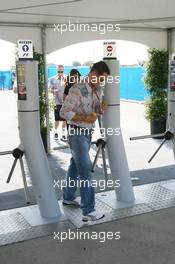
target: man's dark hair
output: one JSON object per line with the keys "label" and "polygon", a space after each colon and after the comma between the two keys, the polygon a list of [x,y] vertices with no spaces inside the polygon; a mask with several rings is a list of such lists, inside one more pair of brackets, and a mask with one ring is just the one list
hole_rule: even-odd
{"label": "man's dark hair", "polygon": [[98,62],[93,64],[93,65],[90,71],[91,72],[95,70],[99,75],[102,75],[103,73],[107,73],[109,76],[110,72],[110,71],[107,65],[104,61],[100,61]]}

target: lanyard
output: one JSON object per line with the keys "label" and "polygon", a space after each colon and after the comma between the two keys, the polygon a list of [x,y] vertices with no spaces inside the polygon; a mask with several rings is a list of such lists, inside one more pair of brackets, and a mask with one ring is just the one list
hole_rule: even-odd
{"label": "lanyard", "polygon": [[[98,99],[99,105],[99,107],[101,103],[100,98],[96,90],[92,88],[92,97],[93,97],[93,94],[95,94],[97,99]],[[93,98],[92,99],[92,110],[93,108],[95,112],[94,106],[94,102]]]}
{"label": "lanyard", "polygon": [[[96,97],[99,102],[100,105],[100,99],[99,95],[98,95],[96,90],[91,87],[92,91],[92,111],[95,111],[94,103],[94,99],[93,95],[95,94]],[[87,115],[86,111],[85,111],[83,102],[81,97],[80,96],[80,100],[81,102],[82,108],[84,115]],[[88,83],[86,84],[90,86]]]}
{"label": "lanyard", "polygon": [[100,99],[98,93],[97,95],[97,91],[93,89],[92,92],[93,90],[93,92],[96,96],[100,104]]}

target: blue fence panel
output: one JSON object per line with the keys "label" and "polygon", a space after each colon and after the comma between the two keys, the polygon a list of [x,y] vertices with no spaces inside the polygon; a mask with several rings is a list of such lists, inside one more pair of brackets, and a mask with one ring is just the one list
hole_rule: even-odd
{"label": "blue fence panel", "polygon": [[[78,67],[70,66],[65,66],[64,69],[64,74],[67,74],[65,75],[69,74],[69,73],[73,68],[78,70],[81,74],[83,76],[87,75],[89,72],[90,68],[87,66],[76,66]],[[57,73],[57,68],[55,66],[52,66],[48,67],[48,78],[50,78],[56,75]]]}
{"label": "blue fence panel", "polygon": [[[143,80],[144,72],[144,68],[142,67],[131,67],[121,66],[120,69],[120,97],[123,99],[134,100],[143,101],[148,95],[145,89]],[[66,74],[68,74],[72,68],[77,68],[80,72],[82,76],[84,76],[88,74],[90,69],[89,67],[84,67],[80,66],[78,67],[66,66],[64,72]],[[48,69],[48,76],[49,78],[57,74],[57,70],[55,66],[50,66]]]}
{"label": "blue fence panel", "polygon": [[0,90],[7,90],[12,88],[11,75],[11,71],[0,71]]}
{"label": "blue fence panel", "polygon": [[144,74],[144,68],[142,67],[122,67],[121,65],[120,70],[120,97],[124,99],[133,100],[137,100],[141,101],[145,100],[148,96],[148,95],[145,89],[144,84],[143,78]]}
{"label": "blue fence panel", "polygon": [[[144,72],[144,68],[142,67],[121,66],[120,69],[120,97],[123,99],[134,100],[143,101],[148,95],[145,89],[143,80]],[[0,90],[4,90],[11,89],[12,86],[11,81],[11,71],[0,71]],[[90,69],[88,66],[80,66],[76,67],[70,66],[65,66],[64,69],[64,73],[67,75],[70,71],[72,68],[76,68],[80,72],[82,76],[84,76],[88,74]],[[49,66],[48,69],[48,78],[50,78],[56,75],[57,73],[57,68],[54,66]]]}

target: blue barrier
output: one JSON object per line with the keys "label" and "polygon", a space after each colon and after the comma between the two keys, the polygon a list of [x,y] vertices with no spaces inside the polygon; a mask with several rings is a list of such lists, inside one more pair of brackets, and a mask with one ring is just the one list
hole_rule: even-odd
{"label": "blue barrier", "polygon": [[[120,97],[123,99],[131,100],[144,101],[148,96],[148,95],[145,89],[143,80],[144,72],[144,68],[142,67],[120,66]],[[72,68],[74,68],[78,69],[82,76],[87,75],[89,72],[90,68],[86,66],[85,67],[79,66],[77,67],[67,66],[65,67],[64,68],[64,74],[68,74]],[[48,77],[50,78],[57,74],[57,70],[55,66],[50,66],[48,69]]]}
{"label": "blue barrier", "polygon": [[[123,99],[131,100],[144,101],[148,96],[148,95],[145,89],[143,80],[144,72],[144,68],[142,67],[120,66],[120,97]],[[9,71],[0,71],[0,89],[3,90],[11,89],[11,72]],[[70,66],[65,66],[64,69],[64,73],[67,75],[70,71],[72,68],[76,68],[80,72],[82,76],[84,76],[88,74],[90,69],[88,66],[80,66],[76,67]],[[48,69],[48,78],[50,78],[57,74],[57,70],[55,66],[49,66]]]}
{"label": "blue barrier", "polygon": [[120,97],[124,99],[133,100],[143,101],[144,100],[148,97],[148,94],[144,86],[144,80],[143,82],[144,72],[144,68],[142,67],[125,67],[121,66],[120,69]]}
{"label": "blue barrier", "polygon": [[0,90],[8,90],[12,88],[11,73],[11,71],[0,71]]}
{"label": "blue barrier", "polygon": [[[75,68],[80,72],[82,76],[84,76],[88,74],[90,69],[88,66],[79,66],[75,67],[71,66],[65,66],[64,69],[64,73],[65,75],[70,74],[68,73],[72,70],[71,69]],[[50,78],[57,74],[57,70],[55,66],[51,66],[49,67],[48,68],[48,78]]]}

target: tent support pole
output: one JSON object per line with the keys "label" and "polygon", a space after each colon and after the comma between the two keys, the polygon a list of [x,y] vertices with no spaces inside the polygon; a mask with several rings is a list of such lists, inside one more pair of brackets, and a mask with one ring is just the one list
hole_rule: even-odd
{"label": "tent support pole", "polygon": [[41,27],[41,41],[42,49],[42,53],[44,56],[44,66],[45,70],[44,79],[45,88],[46,104],[47,110],[46,114],[46,118],[47,134],[47,148],[48,154],[50,151],[50,132],[49,115],[49,104],[48,87],[48,76],[47,72],[46,55],[46,27],[47,26],[43,25]]}

